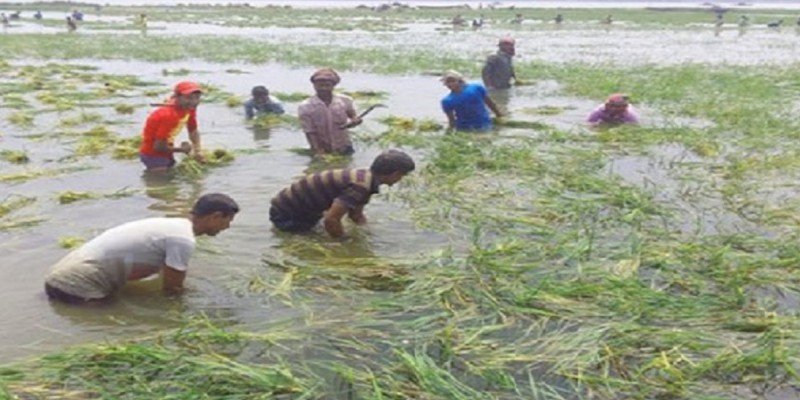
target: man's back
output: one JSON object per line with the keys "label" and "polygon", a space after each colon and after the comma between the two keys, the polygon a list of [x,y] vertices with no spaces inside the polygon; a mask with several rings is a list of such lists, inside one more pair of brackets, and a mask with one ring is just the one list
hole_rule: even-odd
{"label": "man's back", "polygon": [[121,287],[130,279],[137,279],[157,273],[165,264],[177,270],[185,270],[195,245],[195,239],[190,220],[182,218],[151,218],[131,222],[109,229],[71,253],[54,266],[45,280],[48,284],[65,292],[87,298],[102,298]]}
{"label": "man's back", "polygon": [[341,200],[349,206],[354,207],[366,204],[373,193],[377,192],[377,182],[371,172],[367,169],[333,169],[319,172],[302,178],[277,194],[271,201],[272,206],[286,213],[311,217],[321,216],[323,212],[329,208],[335,199]]}

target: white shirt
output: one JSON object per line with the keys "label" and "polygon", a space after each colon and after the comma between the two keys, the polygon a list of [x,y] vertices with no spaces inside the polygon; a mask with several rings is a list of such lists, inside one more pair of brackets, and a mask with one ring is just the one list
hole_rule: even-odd
{"label": "white shirt", "polygon": [[53,266],[46,278],[47,284],[69,294],[90,299],[96,299],[106,297],[121,287],[129,280],[136,280],[158,273],[164,265],[179,271],[186,271],[196,243],[191,221],[184,218],[151,218],[131,222],[109,229],[66,256]]}

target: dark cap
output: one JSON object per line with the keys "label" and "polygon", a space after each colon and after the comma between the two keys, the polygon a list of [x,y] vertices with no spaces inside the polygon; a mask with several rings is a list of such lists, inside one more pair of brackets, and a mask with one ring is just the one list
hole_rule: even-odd
{"label": "dark cap", "polygon": [[310,80],[312,83],[318,80],[324,80],[334,82],[332,83],[337,84],[340,82],[340,78],[337,72],[332,68],[321,68],[316,71],[311,75]]}
{"label": "dark cap", "polygon": [[252,88],[251,94],[254,96],[261,95],[269,95],[269,93],[268,89],[264,86],[259,85]]}
{"label": "dark cap", "polygon": [[192,209],[191,213],[196,216],[200,217],[209,215],[214,213],[219,212],[226,216],[234,215],[240,211],[238,204],[229,196],[221,193],[210,193],[202,196],[197,200]]}

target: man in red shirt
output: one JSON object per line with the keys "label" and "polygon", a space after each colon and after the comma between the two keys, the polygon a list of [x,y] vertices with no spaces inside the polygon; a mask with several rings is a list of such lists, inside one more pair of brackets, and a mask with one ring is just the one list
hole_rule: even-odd
{"label": "man in red shirt", "polygon": [[[199,104],[202,93],[201,87],[197,83],[190,81],[182,81],[175,85],[173,96],[162,106],[150,114],[145,124],[142,134],[142,143],[140,147],[140,159],[149,171],[165,171],[175,165],[174,153],[182,153],[189,154],[193,152],[195,157],[199,161],[204,161],[201,151],[200,135],[197,129],[196,108]],[[186,125],[191,143],[185,141],[179,146],[174,146],[174,139],[180,132]]]}

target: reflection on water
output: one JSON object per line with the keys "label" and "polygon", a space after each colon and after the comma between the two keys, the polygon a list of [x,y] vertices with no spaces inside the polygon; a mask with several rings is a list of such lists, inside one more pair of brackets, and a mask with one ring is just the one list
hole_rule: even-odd
{"label": "reflection on water", "polygon": [[176,171],[153,172],[145,170],[142,174],[142,178],[145,188],[145,195],[157,201],[148,206],[148,209],[163,212],[168,217],[172,217],[185,216],[189,214],[194,203],[203,193],[203,188],[202,181],[191,179],[186,179],[176,174]]}

